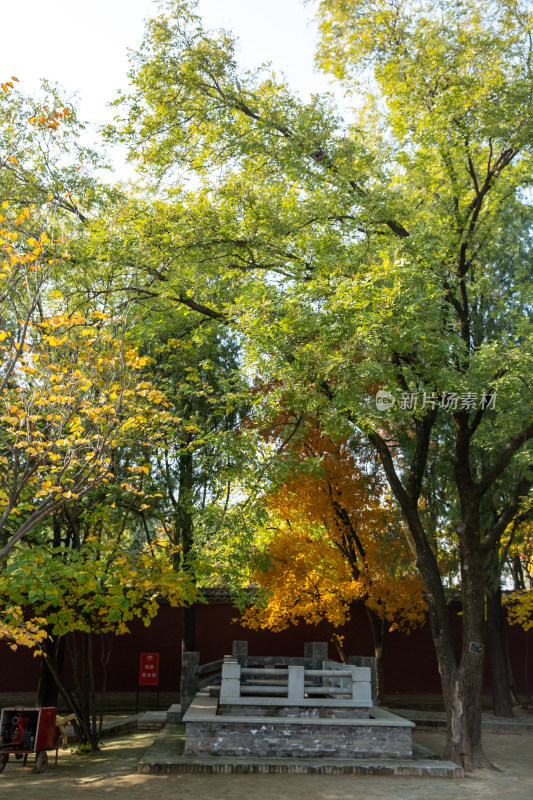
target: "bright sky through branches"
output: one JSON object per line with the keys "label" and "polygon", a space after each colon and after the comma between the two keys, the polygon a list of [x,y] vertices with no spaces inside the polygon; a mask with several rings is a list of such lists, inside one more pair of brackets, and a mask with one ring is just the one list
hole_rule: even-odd
{"label": "bright sky through branches", "polygon": [[[26,0],[21,4],[2,4],[3,41],[0,51],[0,78],[3,82],[15,74],[20,80],[19,88],[25,92],[37,91],[41,77],[59,83],[70,93],[79,92],[80,117],[95,125],[109,121],[113,113],[105,105],[115,97],[118,89],[127,90],[127,48],[136,49],[141,42],[145,19],[153,15],[156,5],[150,0],[91,0],[90,4],[70,0]],[[200,0],[199,11],[209,27],[223,27],[233,30],[239,39],[241,63],[248,68],[270,60],[277,71],[284,71],[294,89],[306,93],[329,90],[328,80],[314,71],[313,62],[316,28],[308,22],[312,15],[312,9],[304,6],[300,0],[270,0],[266,3],[249,0]]]}

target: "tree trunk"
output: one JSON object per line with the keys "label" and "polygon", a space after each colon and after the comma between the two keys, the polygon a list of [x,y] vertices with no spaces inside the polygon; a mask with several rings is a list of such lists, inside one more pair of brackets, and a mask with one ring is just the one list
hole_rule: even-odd
{"label": "tree trunk", "polygon": [[[193,524],[192,501],[193,475],[193,453],[187,450],[179,455],[179,489],[178,502],[175,517],[175,540],[181,547],[181,566],[194,580],[194,575],[190,559],[193,542]],[[196,604],[182,608],[182,632],[181,649],[182,653],[196,650]]]}
{"label": "tree trunk", "polygon": [[60,675],[63,669],[65,648],[65,644],[64,637],[53,636],[51,632],[51,626],[47,626],[46,630],[48,634],[49,638],[43,642],[44,655],[41,656],[41,667],[39,683],[37,693],[37,705],[43,707],[57,707],[59,690],[54,676],[49,666],[49,660],[53,659],[57,671]]}
{"label": "tree trunk", "polygon": [[377,698],[378,705],[384,704],[385,690],[385,676],[387,635],[389,627],[387,621],[380,618],[370,609],[366,608],[367,613],[372,629],[374,641],[374,652],[376,660],[376,666]]}
{"label": "tree trunk", "polygon": [[91,727],[91,712],[90,676],[90,659],[88,634],[85,631],[80,634],[81,640],[81,688],[80,705],[84,723],[84,727],[89,731],[89,739],[88,744],[93,746]]}
{"label": "tree trunk", "polygon": [[62,677],[55,664],[53,658],[50,658],[49,664],[49,668],[55,679],[59,690],[67,706],[77,717],[73,722],[74,727],[84,742],[90,742],[90,731],[85,723],[80,705],[76,700],[72,693],[66,686],[63,681]]}
{"label": "tree trunk", "polygon": [[[47,625],[46,632],[48,637],[43,643],[42,649],[45,653],[41,657],[41,666],[39,683],[37,693],[37,705],[43,707],[57,707],[59,688],[52,672],[48,665],[48,659],[53,659],[57,673],[62,674],[64,662],[65,646],[65,638],[52,635],[53,625]],[[52,526],[53,534],[52,545],[55,549],[61,545],[61,524],[59,515],[55,513],[52,519]]]}
{"label": "tree trunk", "polygon": [[436,414],[433,410],[417,423],[417,434],[412,462],[404,486],[397,474],[391,452],[385,441],[375,432],[369,434],[369,440],[378,451],[392,491],[400,506],[405,522],[405,535],[424,584],[430,624],[440,673],[447,718],[445,757],[460,764],[468,771],[490,765],[483,753],[481,738],[481,694],[482,686],[485,598],[485,577],[480,541],[480,519],[479,512],[482,495],[471,477],[469,444],[471,433],[468,427],[468,415],[455,414],[456,438],[454,461],[455,481],[460,501],[462,522],[456,528],[459,547],[462,589],[463,615],[463,633],[460,659],[457,654],[451,628],[444,586],[430,538],[421,521],[418,510],[419,498],[425,470],[431,429]]}
{"label": "tree trunk", "polygon": [[189,606],[184,606],[182,609],[182,654],[187,651],[195,651],[196,633],[196,604],[192,604]]}
{"label": "tree trunk", "polygon": [[509,664],[507,635],[505,617],[501,601],[501,587],[499,581],[496,586],[487,586],[486,602],[487,606],[487,635],[488,639],[491,677],[492,705],[493,714],[503,717],[513,717],[511,687]]}
{"label": "tree trunk", "polygon": [[[475,549],[469,551],[461,562],[463,613],[463,632],[460,661],[458,659],[452,634],[445,594],[435,558],[428,544],[419,548],[417,556],[417,565],[424,582],[430,622],[441,679],[447,720],[445,757],[463,766],[466,771],[490,766],[483,752],[481,740],[481,697],[483,666],[484,616],[484,572],[480,555]],[[461,553],[464,553],[468,540],[464,537]]]}
{"label": "tree trunk", "polygon": [[[481,731],[484,624],[484,572],[482,558],[475,544],[476,534],[468,531],[462,534],[461,563],[463,626],[461,658],[457,667],[448,671],[447,680],[443,681],[444,697],[447,715],[447,736],[445,757],[462,764],[466,771],[491,766],[483,753]],[[453,649],[453,640],[448,649]]]}
{"label": "tree trunk", "polygon": [[511,572],[513,579],[514,587],[514,591],[524,591],[525,589],[524,571],[518,554],[515,554],[512,559],[510,564]]}
{"label": "tree trunk", "polygon": [[326,630],[327,634],[326,634],[329,639],[334,645],[341,662],[347,664],[348,660],[342,644],[343,637],[338,634],[336,629],[328,620],[322,620],[322,627]]}
{"label": "tree trunk", "polygon": [[527,700],[528,705],[531,706],[533,702],[530,689],[529,680],[529,629],[524,631],[525,636],[524,659],[524,683],[526,692]]}

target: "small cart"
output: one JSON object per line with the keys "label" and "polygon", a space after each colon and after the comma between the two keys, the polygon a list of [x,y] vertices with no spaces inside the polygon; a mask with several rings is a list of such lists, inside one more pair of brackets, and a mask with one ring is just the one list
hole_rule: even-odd
{"label": "small cart", "polygon": [[47,750],[55,750],[55,765],[57,766],[60,732],[56,725],[56,719],[57,709],[52,707],[41,708],[4,708],[1,713],[0,722],[0,771],[2,773],[11,753],[18,759],[23,759],[23,766],[27,764],[29,754],[35,753],[35,769],[36,773],[42,773],[46,770],[48,762]]}

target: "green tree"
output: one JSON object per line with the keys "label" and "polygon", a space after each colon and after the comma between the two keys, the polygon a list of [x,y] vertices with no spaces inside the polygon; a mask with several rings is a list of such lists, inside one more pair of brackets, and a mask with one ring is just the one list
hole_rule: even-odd
{"label": "green tree", "polygon": [[[67,648],[72,661],[74,688],[69,688],[63,679],[56,657],[50,649],[47,653],[47,666],[56,681],[63,700],[76,715],[84,743],[96,750],[101,735],[103,707],[96,701],[100,688],[102,703],[105,690],[105,677],[111,644],[115,636],[129,632],[128,623],[135,618],[142,619],[147,626],[157,612],[162,597],[177,607],[195,600],[195,588],[186,573],[176,574],[171,553],[161,543],[137,548],[114,532],[113,537],[89,535],[76,547],[53,546],[45,544],[26,546],[13,555],[0,575],[0,598],[5,609],[4,620],[16,627],[19,621],[18,613],[10,609],[27,609],[44,619],[52,637],[67,637]],[[103,674],[103,684],[99,688],[95,674],[98,650]]]}
{"label": "green tree", "polygon": [[[530,49],[531,17],[527,6],[515,2],[409,3],[322,2],[319,7],[323,28],[320,60],[353,92],[359,74],[370,91],[351,125],[340,119],[328,100],[315,97],[305,105],[270,74],[239,72],[230,35],[204,33],[191,3],[163,2],[160,16],[149,23],[145,42],[132,61],[132,95],[124,100],[127,116],[120,133],[147,174],[175,181],[169,196],[173,204],[172,268],[165,277],[175,288],[174,301],[200,315],[239,329],[248,367],[290,389],[288,401],[297,414],[318,413],[326,431],[347,436],[363,432],[377,453],[405,522],[406,537],[424,583],[447,713],[447,755],[470,769],[486,764],[481,745],[481,683],[483,659],[477,646],[484,638],[484,563],[530,489],[532,423],[529,390],[522,377],[532,370],[532,342],[528,311],[531,301],[530,227],[512,222],[527,219],[532,150]],[[435,526],[427,522],[428,473],[436,468],[448,473],[447,503],[438,520],[451,531],[459,557],[463,606],[463,639],[457,651],[451,635],[443,580],[435,554]],[[504,482],[507,490],[496,522],[485,528],[486,510]],[[180,191],[178,175],[185,169],[195,173],[195,192]],[[391,409],[376,408],[375,392],[387,391],[397,400]],[[168,245],[156,234],[154,247]]]}
{"label": "green tree", "polygon": [[[153,492],[162,496],[144,512],[144,521],[149,529],[154,523],[163,525],[169,539],[178,548],[175,562],[195,576],[198,557],[205,566],[205,547],[209,539],[221,529],[231,504],[232,490],[250,438],[238,429],[246,408],[246,380],[239,372],[239,344],[235,335],[215,320],[200,318],[188,308],[175,305],[176,290],[186,295],[189,275],[181,275],[182,286],[178,289],[174,279],[172,251],[179,235],[183,209],[180,205],[138,192],[128,195],[117,193],[105,213],[92,216],[80,236],[74,237],[69,272],[60,273],[58,280],[63,295],[74,308],[91,308],[96,303],[117,316],[127,314],[129,331],[139,350],[148,360],[146,379],[165,394],[173,421],[160,440],[140,447],[151,466],[150,485]],[[195,607],[191,605],[183,609],[183,649],[195,650]],[[134,451],[131,447],[123,450],[119,458],[125,463]],[[207,573],[202,566],[203,580]]]}

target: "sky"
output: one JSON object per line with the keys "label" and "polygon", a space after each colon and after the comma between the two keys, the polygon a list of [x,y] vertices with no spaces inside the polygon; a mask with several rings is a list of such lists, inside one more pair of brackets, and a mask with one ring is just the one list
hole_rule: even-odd
{"label": "sky", "polygon": [[[21,92],[31,93],[38,89],[40,80],[44,77],[63,86],[70,93],[79,93],[79,117],[96,126],[110,121],[113,113],[106,104],[115,97],[118,89],[127,90],[128,48],[136,49],[141,42],[145,19],[154,15],[155,4],[150,0],[57,0],[24,0],[20,3],[2,3],[2,43],[0,49],[0,80],[5,81],[14,75],[19,79]],[[272,61],[275,68],[284,72],[293,87],[305,95],[330,89],[327,78],[315,72],[313,62],[317,27],[309,23],[313,11],[298,0],[200,0],[199,12],[209,27],[224,27],[233,30],[240,39],[240,63],[246,67],[253,67],[265,61]]]}

